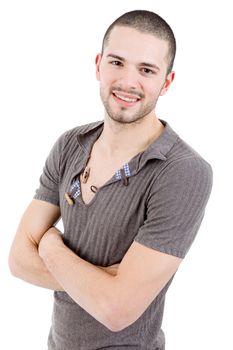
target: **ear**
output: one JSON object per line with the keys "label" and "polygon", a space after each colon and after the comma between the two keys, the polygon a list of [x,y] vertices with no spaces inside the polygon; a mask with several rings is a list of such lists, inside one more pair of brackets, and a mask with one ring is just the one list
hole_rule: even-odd
{"label": "ear", "polygon": [[171,71],[167,76],[163,86],[160,92],[160,96],[161,96],[165,95],[167,91],[171,85],[171,84],[173,81],[175,77],[175,72],[173,71]]}
{"label": "ear", "polygon": [[97,54],[97,55],[95,59],[96,71],[96,76],[97,80],[100,80],[100,68],[99,70],[100,66],[101,58],[102,58],[101,54]]}

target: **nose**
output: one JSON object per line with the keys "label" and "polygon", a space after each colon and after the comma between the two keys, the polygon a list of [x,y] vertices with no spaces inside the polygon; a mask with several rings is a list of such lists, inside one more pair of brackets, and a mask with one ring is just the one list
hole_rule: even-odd
{"label": "nose", "polygon": [[138,88],[139,84],[138,74],[137,70],[133,67],[123,67],[125,68],[121,70],[118,80],[118,83],[121,88],[125,90],[134,90]]}

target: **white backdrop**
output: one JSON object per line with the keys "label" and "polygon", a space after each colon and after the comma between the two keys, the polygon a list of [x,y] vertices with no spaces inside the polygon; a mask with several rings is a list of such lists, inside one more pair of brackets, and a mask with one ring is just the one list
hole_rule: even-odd
{"label": "white backdrop", "polygon": [[232,81],[232,33],[230,1],[168,1],[164,0],[124,1],[64,1],[2,0],[0,4],[0,109],[1,134],[0,141],[1,163],[1,185],[0,284],[0,349],[46,350],[47,335],[50,325],[52,305],[52,292],[20,281],[10,275],[7,264],[8,252],[21,216],[34,194],[45,160],[51,147],[59,135],[70,128],[103,118],[103,110],[99,97],[98,83],[95,79],[94,59],[101,46],[102,36],[110,23],[127,10],[146,9],[156,12],[166,19],[176,34],[178,50],[175,64],[176,78],[168,94],[160,98],[156,115],[168,121],[175,130],[212,165],[214,172],[214,186],[203,223],[195,242],[179,270],[168,293],[163,325],[167,341],[166,350],[233,349],[232,332],[232,224],[232,145],[232,93],[230,85]]}

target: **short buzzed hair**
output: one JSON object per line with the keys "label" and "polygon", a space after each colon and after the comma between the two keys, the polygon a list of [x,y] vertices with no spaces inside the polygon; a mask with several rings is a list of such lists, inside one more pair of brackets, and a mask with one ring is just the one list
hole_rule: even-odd
{"label": "short buzzed hair", "polygon": [[171,28],[165,20],[161,17],[155,13],[150,11],[144,10],[134,10],[136,11],[131,11],[124,14],[118,18],[110,25],[105,33],[102,44],[102,55],[105,47],[107,46],[111,32],[115,26],[123,26],[133,28],[143,33],[147,33],[153,35],[159,39],[164,40],[168,42],[168,50],[167,59],[168,63],[167,74],[171,72],[174,62],[176,51],[176,40],[173,32]]}

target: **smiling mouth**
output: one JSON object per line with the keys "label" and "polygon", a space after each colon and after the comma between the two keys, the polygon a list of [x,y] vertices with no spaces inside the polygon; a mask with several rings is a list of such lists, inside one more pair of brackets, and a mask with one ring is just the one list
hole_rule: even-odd
{"label": "smiling mouth", "polygon": [[140,99],[139,97],[127,94],[123,94],[116,92],[112,92],[113,96],[115,101],[126,106],[131,106],[137,103]]}

